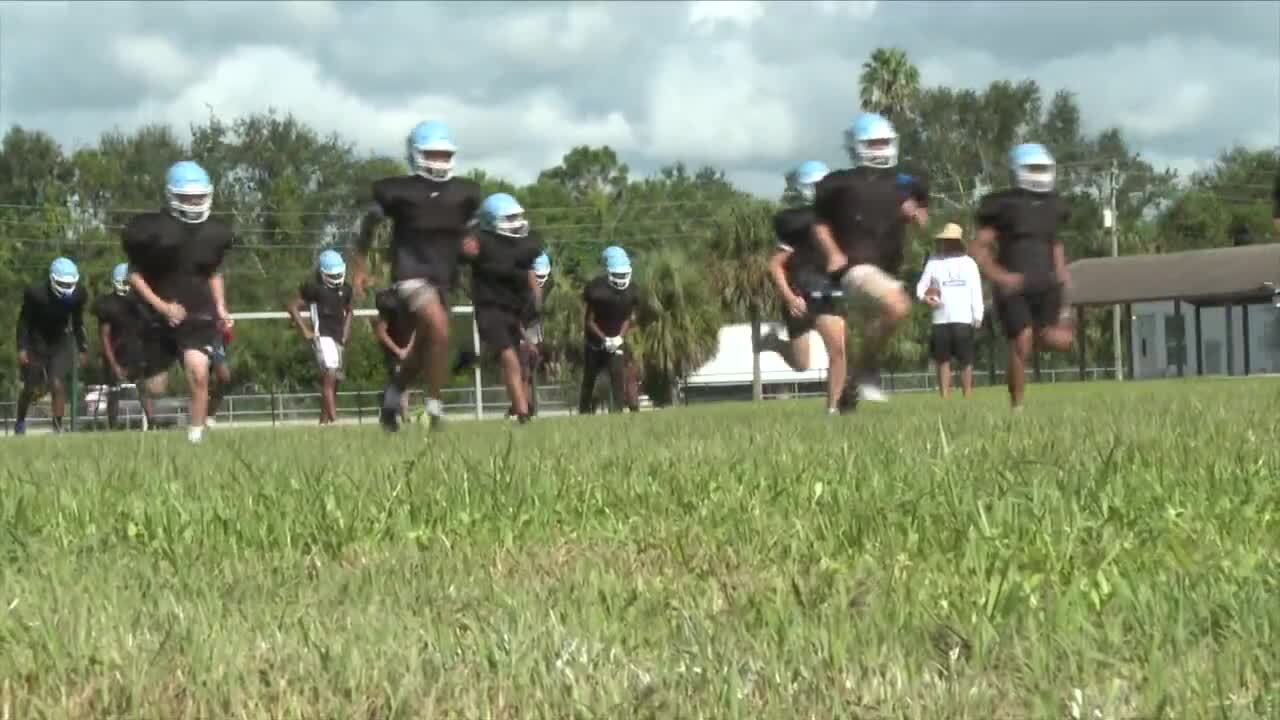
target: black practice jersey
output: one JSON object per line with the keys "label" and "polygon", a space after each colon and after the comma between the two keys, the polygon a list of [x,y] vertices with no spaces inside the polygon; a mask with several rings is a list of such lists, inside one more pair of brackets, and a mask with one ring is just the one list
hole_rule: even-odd
{"label": "black practice jersey", "polygon": [[163,211],[140,214],[130,221],[123,232],[123,245],[131,271],[140,273],[155,294],[163,300],[182,305],[189,316],[212,315],[215,307],[209,280],[218,272],[233,241],[230,227],[220,219],[212,217],[201,223],[186,223]]}
{"label": "black practice jersey", "polygon": [[790,251],[783,265],[789,280],[793,286],[805,285],[814,277],[825,274],[826,259],[812,238],[812,230],[816,215],[811,206],[785,208],[774,215],[774,228],[778,248]]}
{"label": "black practice jersey", "polygon": [[[587,284],[583,291],[584,302],[590,310],[596,324],[606,337],[614,337],[620,333],[624,324],[630,319],[639,302],[638,294],[634,285],[629,285],[626,290],[619,290],[610,284],[607,274],[597,277]],[[590,332],[586,331],[588,339],[596,340]]]}
{"label": "black practice jersey", "polygon": [[144,308],[144,303],[133,293],[120,295],[113,292],[102,296],[95,303],[93,311],[100,325],[108,325],[112,349],[117,357],[124,355],[126,349],[141,350],[143,333],[153,320],[153,315]]}
{"label": "black practice jersey", "polygon": [[472,301],[476,307],[497,307],[520,314],[533,299],[530,278],[533,262],[542,251],[541,244],[537,238],[531,234],[525,238],[509,238],[480,230],[476,235],[479,246],[478,255],[468,260],[472,270],[471,287]]}
{"label": "black practice jersey", "polygon": [[977,214],[978,228],[992,228],[996,234],[996,262],[1007,270],[1025,275],[1024,286],[1029,290],[1043,289],[1053,282],[1053,247],[1057,241],[1057,233],[1069,216],[1069,206],[1056,192],[1040,193],[1015,188],[990,193],[982,198]]}
{"label": "black practice jersey", "polygon": [[[343,337],[347,313],[351,310],[353,293],[352,287],[348,282],[337,288],[328,287],[318,276],[313,276],[299,286],[299,295],[309,311],[313,305],[319,317],[318,326],[319,330],[318,335],[334,338],[340,341]],[[313,318],[313,328],[316,322]]]}
{"label": "black practice jersey", "polygon": [[393,226],[389,255],[394,280],[425,279],[442,290],[451,287],[455,278],[462,241],[468,231],[468,226],[481,202],[481,188],[474,181],[456,177],[444,182],[431,181],[416,175],[380,179],[372,185],[373,199],[384,215],[392,220]]}
{"label": "black practice jersey", "polygon": [[853,265],[872,264],[892,274],[897,272],[903,260],[906,222],[900,210],[905,197],[893,171],[859,167],[831,172],[816,185],[815,215],[830,226],[837,245]]}
{"label": "black practice jersey", "polygon": [[87,293],[82,285],[77,285],[71,297],[65,298],[54,295],[48,280],[30,286],[24,293],[17,323],[17,347],[18,351],[41,350],[55,347],[65,340],[69,334],[74,336],[77,347],[83,352],[87,346],[84,324],[84,309],[87,302]]}

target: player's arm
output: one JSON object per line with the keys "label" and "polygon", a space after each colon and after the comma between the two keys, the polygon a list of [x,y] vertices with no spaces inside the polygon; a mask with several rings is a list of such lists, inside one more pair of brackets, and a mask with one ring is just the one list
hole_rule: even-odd
{"label": "player's arm", "polygon": [[301,312],[305,304],[304,292],[305,286],[295,291],[285,305],[285,309],[293,323],[303,338],[309,341],[313,339],[313,335],[311,327],[302,319]]}
{"label": "player's arm", "polygon": [[848,266],[849,262],[846,255],[842,252],[836,243],[830,224],[823,220],[816,220],[813,225],[811,231],[811,237],[826,261],[826,270],[830,273],[837,272]]}
{"label": "player's arm", "polygon": [[99,339],[102,349],[103,356],[106,361],[109,368],[118,380],[123,374],[119,363],[114,352],[112,335],[113,331],[111,323],[105,319],[100,321],[99,326]]}
{"label": "player's arm", "polygon": [[928,260],[922,272],[916,288],[916,296],[918,300],[924,300],[935,270],[935,264],[933,260]]}
{"label": "player's arm", "polygon": [[977,265],[983,277],[997,284],[1004,285],[1010,280],[1012,274],[997,263],[993,251],[996,234],[995,228],[985,226],[978,228],[973,241],[970,245],[969,253]]}
{"label": "player's arm", "polygon": [[349,301],[345,307],[345,312],[342,336],[342,344],[345,346],[349,342],[353,317],[354,316],[352,306]]}
{"label": "player's arm", "polygon": [[388,200],[376,182],[373,187],[373,201],[366,206],[357,222],[354,244],[351,248],[351,254],[353,269],[353,287],[357,297],[363,294],[364,280],[367,276],[367,255],[373,243],[376,232],[388,216],[386,210]]}
{"label": "player's arm", "polygon": [[210,274],[208,282],[210,291],[213,298],[215,309],[215,316],[229,327],[230,324],[230,314],[226,305],[225,290],[223,275],[216,270]]}
{"label": "player's arm", "polygon": [[24,293],[16,326],[16,345],[20,365],[25,366],[28,362],[28,354],[30,343],[30,319],[32,314],[29,310],[29,294]]}
{"label": "player's arm", "polygon": [[82,365],[88,350],[87,334],[84,321],[84,312],[85,302],[80,302],[73,307],[71,316],[73,332],[78,351],[81,356]]}
{"label": "player's arm", "polygon": [[380,316],[374,320],[373,329],[375,337],[383,348],[399,357],[403,356],[404,350],[395,343],[390,336],[389,331],[389,323]]}
{"label": "player's arm", "polygon": [[596,322],[592,308],[588,303],[585,312],[585,318],[584,323],[588,332],[603,341],[606,337]]}
{"label": "player's arm", "polygon": [[1054,240],[1052,247],[1052,253],[1055,275],[1058,280],[1064,287],[1069,289],[1071,285],[1071,281],[1070,272],[1068,268],[1065,253],[1065,246],[1060,240]]}
{"label": "player's arm", "polygon": [[780,296],[789,306],[796,298],[787,280],[785,265],[786,261],[794,253],[790,247],[780,244],[771,255],[766,263],[769,276]]}
{"label": "player's arm", "polygon": [[170,304],[157,296],[141,273],[134,271],[128,275],[130,284],[135,293],[149,306],[161,314],[168,315]]}

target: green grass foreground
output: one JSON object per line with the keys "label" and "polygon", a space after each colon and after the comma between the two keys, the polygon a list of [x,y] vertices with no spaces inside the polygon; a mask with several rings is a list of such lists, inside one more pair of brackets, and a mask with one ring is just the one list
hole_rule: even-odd
{"label": "green grass foreground", "polygon": [[213,431],[204,447],[187,447],[184,433],[35,437],[0,443],[0,718],[856,718],[1275,718],[1280,707],[1280,382],[1219,380],[1031,387],[1026,414],[1012,418],[998,388],[944,405],[933,395],[902,396],[847,418],[826,419],[813,401],[723,405],[625,416],[545,420],[515,431],[504,423],[455,423],[446,434],[383,436],[371,428]]}

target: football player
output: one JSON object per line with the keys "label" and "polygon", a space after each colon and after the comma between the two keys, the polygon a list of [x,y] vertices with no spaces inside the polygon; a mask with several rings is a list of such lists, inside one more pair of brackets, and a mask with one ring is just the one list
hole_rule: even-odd
{"label": "football player", "polygon": [[521,345],[522,367],[530,415],[535,417],[537,413],[536,392],[536,378],[544,356],[544,335],[542,321],[542,315],[548,295],[554,290],[555,284],[551,274],[551,262],[548,254],[544,252],[534,259],[532,269],[533,285],[529,300],[522,314],[523,337]]}
{"label": "football player", "polygon": [[1012,148],[1009,159],[1014,187],[988,194],[981,199],[977,215],[977,231],[970,252],[985,278],[994,284],[993,308],[1009,340],[1007,380],[1012,409],[1017,413],[1023,406],[1026,358],[1036,344],[1054,352],[1069,352],[1075,331],[1065,296],[1071,287],[1064,247],[1056,235],[1069,217],[1069,204],[1055,192],[1056,162],[1041,144],[1025,143]]}
{"label": "football player", "polygon": [[[373,320],[373,331],[383,353],[389,384],[396,376],[402,363],[412,350],[416,323],[416,319],[399,299],[393,287],[389,287],[378,292],[375,297],[377,315]],[[399,415],[401,421],[407,421],[407,411],[409,395],[407,390],[400,396]]]}
{"label": "football player", "polygon": [[523,207],[510,194],[498,193],[486,198],[480,206],[477,219],[476,244],[465,253],[472,270],[471,295],[475,310],[475,322],[483,348],[497,359],[511,403],[511,414],[522,424],[528,422],[530,416],[519,352],[524,334],[522,315],[534,295],[533,262],[542,252],[538,242],[531,234]]}
{"label": "football player", "polygon": [[[132,291],[128,278],[129,270],[127,263],[119,263],[112,270],[112,290],[98,299],[93,307],[99,326],[100,349],[108,387],[107,413],[109,427],[116,428],[119,414],[119,387],[122,383],[139,381],[154,374],[156,367],[165,368],[168,364],[164,358],[146,358],[144,352],[143,333],[149,322],[149,316]],[[147,394],[140,391],[139,396],[143,412],[142,429],[147,431],[152,419],[152,401]]]}
{"label": "football player", "polygon": [[67,257],[58,257],[51,264],[47,278],[30,286],[24,293],[17,323],[16,347],[24,384],[18,399],[14,434],[25,435],[25,422],[30,403],[48,390],[51,396],[51,420],[54,433],[62,433],[66,399],[65,379],[75,362],[85,367],[87,356],[87,342],[83,317],[87,294],[79,282],[79,272],[75,263]]}
{"label": "football player", "polygon": [[601,370],[608,368],[613,391],[612,412],[621,412],[620,403],[625,405],[633,412],[638,412],[638,389],[633,387],[628,369],[629,355],[624,340],[632,325],[632,317],[639,300],[636,290],[631,284],[632,266],[628,255],[622,247],[610,246],[603,251],[602,256],[605,272],[588,283],[583,291],[585,310],[584,326],[583,375],[579,406],[579,414],[591,414],[594,406],[592,400],[596,378]]}
{"label": "football player", "polygon": [[894,168],[898,161],[898,135],[890,122],[879,115],[867,113],[859,116],[845,132],[845,143],[854,167],[829,173],[816,185],[814,238],[826,261],[826,269],[837,279],[850,299],[869,300],[878,313],[865,325],[859,358],[855,367],[856,390],[846,385],[839,402],[840,411],[852,410],[859,399],[878,402],[887,400],[880,386],[879,362],[883,351],[896,328],[909,312],[910,300],[897,275],[904,257],[905,231],[909,223],[924,227],[927,223],[927,193],[922,184],[910,178],[906,193]]}
{"label": "football player", "polygon": [[[332,249],[320,253],[315,273],[301,284],[294,297],[287,303],[286,308],[295,325],[306,341],[311,344],[321,376],[321,402],[320,425],[336,423],[337,400],[336,394],[343,367],[343,352],[350,335],[352,316],[352,287],[346,280],[346,264],[340,254]],[[310,311],[310,322],[304,321],[300,315],[305,305]]]}
{"label": "football player", "polygon": [[210,384],[208,413],[206,420],[206,426],[211,428],[215,426],[215,417],[219,410],[224,396],[229,387],[231,376],[229,365],[228,349],[233,339],[233,333],[230,326],[223,326],[220,331],[209,355],[210,359]]}
{"label": "football player", "polygon": [[377,180],[372,187],[372,202],[361,221],[354,256],[354,291],[362,297],[366,278],[366,258],[375,230],[382,220],[390,217],[393,227],[389,251],[395,292],[417,320],[413,350],[400,365],[400,369],[385,391],[380,423],[388,431],[398,431],[400,395],[425,367],[428,386],[426,408],[433,429],[441,429],[443,420],[441,391],[449,373],[448,354],[449,311],[446,298],[457,272],[459,254],[464,244],[474,245],[468,226],[480,204],[480,188],[476,182],[454,176],[454,159],[457,149],[448,127],[441,121],[426,121],[414,127],[406,140],[410,175]]}
{"label": "football player", "polygon": [[[210,217],[214,187],[207,172],[194,161],[178,161],[167,171],[165,181],[166,209],[138,214],[124,227],[122,244],[128,258],[130,284],[136,294],[158,318],[144,335],[147,357],[166,357],[166,364],[181,362],[190,395],[188,439],[193,443],[202,442],[208,411],[211,356],[221,331],[234,325],[226,304],[221,265],[233,241],[232,229],[220,219]],[[163,392],[167,375],[158,368],[145,384],[145,391],[155,397]]]}
{"label": "football player", "polygon": [[843,292],[825,271],[825,259],[812,238],[814,215],[813,206],[816,185],[831,171],[825,164],[812,160],[801,164],[794,174],[795,190],[800,204],[780,210],[773,218],[777,245],[768,262],[769,273],[784,307],[784,322],[788,338],[786,343],[771,331],[762,338],[762,350],[777,352],[795,371],[806,371],[810,368],[809,332],[816,330],[828,353],[828,413],[838,413],[838,404],[846,379],[845,337],[846,327],[843,310],[838,303]]}

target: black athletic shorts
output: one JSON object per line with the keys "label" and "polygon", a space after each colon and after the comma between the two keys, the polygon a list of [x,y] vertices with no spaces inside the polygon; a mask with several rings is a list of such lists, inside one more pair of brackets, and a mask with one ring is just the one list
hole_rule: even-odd
{"label": "black athletic shorts", "polygon": [[1037,332],[1057,324],[1062,307],[1062,289],[1060,285],[1052,285],[1044,290],[1026,291],[1006,297],[997,292],[994,302],[994,308],[1007,337],[1014,338],[1030,327]]}
{"label": "black athletic shorts", "polygon": [[46,386],[52,381],[65,381],[77,359],[77,352],[74,340],[68,335],[53,346],[44,346],[40,344],[34,344],[27,349],[29,364],[21,370],[24,383],[33,386]]}
{"label": "black athletic shorts", "polygon": [[475,310],[475,320],[480,340],[485,351],[495,354],[509,348],[518,348],[523,339],[523,329],[519,311],[493,306],[477,306]]}
{"label": "black athletic shorts", "polygon": [[939,323],[932,325],[930,343],[931,358],[938,364],[954,361],[964,368],[973,365],[975,357],[975,330],[971,323]]}
{"label": "black athletic shorts", "polygon": [[806,311],[802,317],[796,317],[784,308],[783,312],[785,325],[790,339],[794,339],[809,332],[814,329],[818,318],[824,315],[843,317],[837,302],[830,298],[813,298],[805,297]]}
{"label": "black athletic shorts", "polygon": [[843,313],[839,300],[830,294],[842,292],[839,283],[822,274],[814,272],[798,272],[788,276],[792,292],[804,299],[806,303],[806,313],[798,318],[792,315],[787,308],[783,307],[783,319],[790,339],[794,339],[813,330],[819,317],[825,315],[843,317]]}
{"label": "black athletic shorts", "polygon": [[149,325],[144,332],[143,353],[148,370],[154,375],[167,369],[175,363],[181,364],[186,351],[195,350],[204,353],[212,359],[215,349],[221,345],[221,334],[212,315],[190,315],[179,325],[173,328],[162,320]]}

